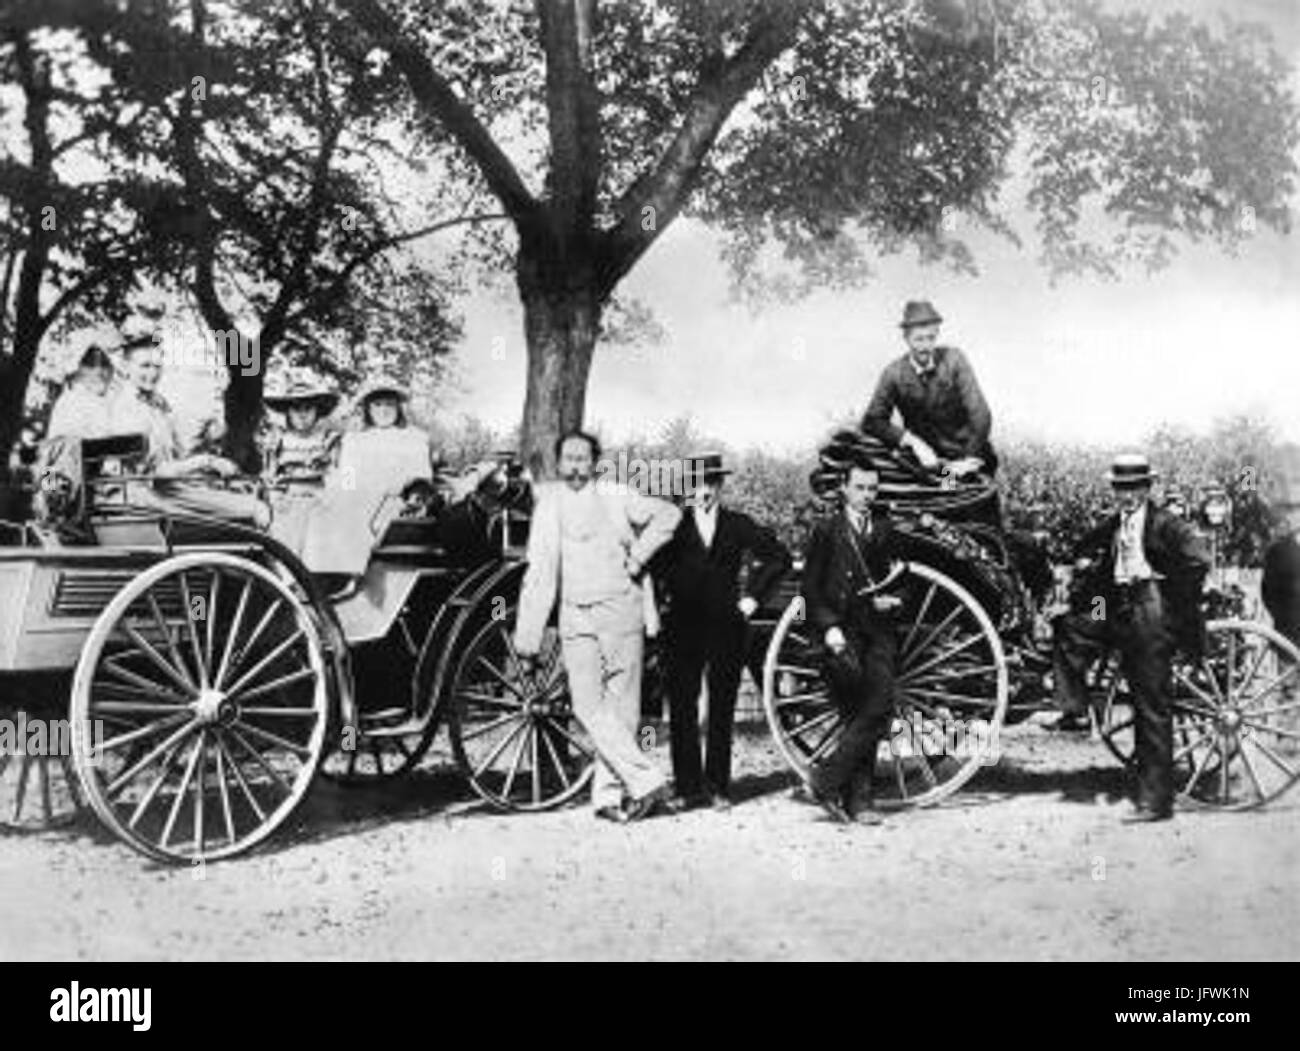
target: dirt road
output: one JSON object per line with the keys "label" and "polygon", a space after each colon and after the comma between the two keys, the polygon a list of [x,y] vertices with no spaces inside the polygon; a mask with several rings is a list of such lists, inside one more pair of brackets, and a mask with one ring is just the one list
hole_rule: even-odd
{"label": "dirt road", "polygon": [[1185,813],[1163,826],[1123,826],[1123,774],[1099,742],[1061,739],[1028,724],[1007,732],[1001,765],[985,771],[947,806],[893,816],[881,828],[837,826],[790,795],[791,780],[757,725],[739,746],[737,805],[728,815],[703,811],[622,828],[595,821],[586,807],[539,815],[497,815],[473,804],[444,756],[434,756],[415,780],[386,790],[342,791],[321,782],[292,827],[250,857],[193,870],[159,868],[108,839],[88,819],[70,831],[0,839],[0,959],[1008,959],[1300,959],[1300,787],[1262,813]]}

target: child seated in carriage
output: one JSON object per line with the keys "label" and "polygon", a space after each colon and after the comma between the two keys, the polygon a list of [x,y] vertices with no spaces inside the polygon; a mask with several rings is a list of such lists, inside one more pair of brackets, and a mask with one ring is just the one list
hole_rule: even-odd
{"label": "child seated in carriage", "polygon": [[295,552],[301,548],[310,514],[338,460],[340,433],[327,421],[340,397],[321,382],[299,375],[291,380],[283,391],[264,398],[267,409],[284,416],[284,425],[273,429],[265,445],[262,477],[268,488],[273,514],[271,530],[273,536]]}

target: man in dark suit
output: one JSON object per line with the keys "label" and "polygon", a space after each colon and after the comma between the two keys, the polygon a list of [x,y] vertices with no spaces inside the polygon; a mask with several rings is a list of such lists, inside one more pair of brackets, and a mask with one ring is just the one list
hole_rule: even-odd
{"label": "man in dark suit", "polygon": [[1282,530],[1265,550],[1261,585],[1261,598],[1273,621],[1273,626],[1295,644],[1300,645],[1300,516],[1300,449],[1289,447],[1290,456],[1283,476],[1281,498],[1272,507],[1283,517]]}
{"label": "man in dark suit", "polygon": [[[747,646],[747,622],[790,565],[790,554],[773,533],[746,515],[719,505],[723,481],[729,473],[718,454],[705,454],[689,459],[688,492],[693,492],[691,506],[662,555],[659,572],[668,597],[665,631],[672,756],[676,793],[672,808],[680,811],[709,802],[720,810],[730,806],[731,749],[736,697]],[[708,724],[706,757],[701,764],[698,703],[702,677],[707,676]],[[747,581],[742,589],[741,570],[752,559]]]}
{"label": "man in dark suit", "polygon": [[1174,789],[1172,716],[1169,688],[1172,650],[1176,645],[1195,653],[1202,650],[1204,627],[1199,603],[1210,561],[1203,544],[1187,522],[1152,504],[1149,497],[1155,475],[1144,455],[1127,453],[1116,458],[1108,476],[1121,509],[1080,541],[1076,554],[1084,564],[1096,559],[1096,592],[1087,610],[1064,615],[1055,622],[1054,676],[1057,701],[1066,718],[1086,714],[1089,701],[1083,673],[1096,657],[1110,648],[1118,648],[1133,698],[1137,777],[1136,810],[1128,821],[1157,821],[1172,817]]}
{"label": "man in dark suit", "polygon": [[[927,300],[907,302],[901,326],[909,351],[885,367],[861,423],[861,430],[890,446],[910,449],[924,467],[936,468],[942,458],[948,471],[955,479],[975,473],[994,474],[999,463],[990,442],[991,414],[970,363],[959,348],[937,345],[941,316]],[[902,425],[892,420],[896,409]]]}
{"label": "man in dark suit", "polygon": [[814,765],[810,773],[811,794],[840,822],[855,819],[856,785],[859,781],[867,788],[861,816],[873,823],[877,820],[870,808],[870,789],[879,742],[886,735],[893,712],[898,639],[892,615],[899,599],[869,591],[883,580],[898,555],[895,532],[888,518],[873,513],[871,506],[879,487],[878,473],[863,460],[849,464],[841,485],[844,508],[818,523],[810,537],[802,583],[805,612],[813,637],[825,647],[824,673],[835,702],[847,724],[834,750]]}

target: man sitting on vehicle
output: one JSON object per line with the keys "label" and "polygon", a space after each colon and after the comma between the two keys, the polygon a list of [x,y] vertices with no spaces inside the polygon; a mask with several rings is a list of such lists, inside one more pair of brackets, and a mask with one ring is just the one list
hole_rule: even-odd
{"label": "man sitting on vehicle", "polygon": [[[928,300],[907,302],[901,326],[909,351],[886,366],[862,420],[860,429],[891,447],[909,449],[925,468],[938,468],[942,459],[947,472],[956,479],[979,473],[994,475],[998,462],[989,440],[991,414],[968,360],[958,348],[936,344],[942,318]],[[892,421],[895,409],[901,417],[901,426]]]}

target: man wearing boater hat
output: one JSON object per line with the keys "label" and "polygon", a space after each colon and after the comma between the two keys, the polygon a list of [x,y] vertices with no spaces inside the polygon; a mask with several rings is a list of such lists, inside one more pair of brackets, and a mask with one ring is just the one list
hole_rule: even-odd
{"label": "man wearing boater hat", "polygon": [[[998,462],[990,443],[991,415],[971,365],[959,348],[937,345],[939,328],[943,319],[927,300],[907,302],[901,326],[908,352],[885,367],[862,420],[860,429],[891,447],[909,449],[924,467],[936,468],[942,460],[953,477],[959,478],[977,473],[993,475]],[[892,420],[896,409],[901,419],[901,426]]]}
{"label": "man wearing boater hat", "polygon": [[1086,713],[1089,701],[1083,675],[1091,662],[1108,648],[1118,648],[1133,700],[1137,777],[1136,810],[1128,821],[1160,821],[1172,816],[1174,790],[1172,716],[1169,689],[1171,653],[1176,643],[1195,652],[1200,649],[1203,631],[1199,600],[1211,560],[1190,524],[1150,502],[1151,487],[1156,474],[1143,454],[1123,454],[1115,458],[1108,476],[1120,509],[1081,541],[1075,553],[1083,562],[1097,559],[1097,593],[1086,610],[1060,616],[1055,627],[1054,676],[1057,699],[1066,719]]}
{"label": "man wearing boater hat", "polygon": [[[790,554],[773,533],[745,514],[719,505],[724,479],[733,472],[723,466],[721,454],[707,453],[690,457],[685,479],[691,504],[658,559],[669,603],[665,625],[667,648],[667,685],[671,714],[671,748],[676,795],[670,802],[670,809],[681,810],[708,804],[720,810],[729,809],[732,737],[737,692],[747,649],[747,622],[791,564]],[[702,765],[697,707],[701,680],[708,677],[708,726],[706,754]],[[741,569],[748,561],[750,572],[742,588]]]}

